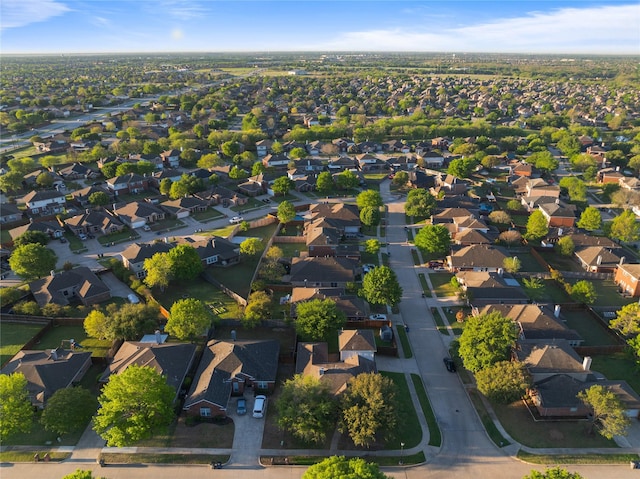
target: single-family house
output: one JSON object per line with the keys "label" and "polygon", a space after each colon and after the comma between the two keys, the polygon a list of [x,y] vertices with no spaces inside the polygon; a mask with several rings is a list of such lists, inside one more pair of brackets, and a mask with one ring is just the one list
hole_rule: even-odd
{"label": "single-family house", "polygon": [[113,201],[113,191],[110,190],[101,186],[89,186],[69,193],[71,203],[84,209],[92,205],[91,204],[89,199],[93,194],[98,192],[106,194],[111,204]]}
{"label": "single-family house", "polygon": [[91,352],[81,352],[77,350],[69,350],[61,348],[47,350],[21,350],[0,370],[0,374],[10,375],[16,373],[20,373],[24,375],[27,381],[27,391],[32,405],[39,409],[43,409],[47,401],[58,390],[70,387],[80,382],[91,365]]}
{"label": "single-family house", "polygon": [[337,229],[340,233],[346,237],[355,237],[359,233],[361,225],[359,213],[357,206],[343,203],[327,203],[323,204],[314,204],[310,206],[307,223],[313,223],[316,228],[319,224],[318,220],[323,220],[323,223]]}
{"label": "single-family house", "polygon": [[361,298],[355,295],[346,294],[344,288],[315,288],[293,287],[289,301],[291,305],[290,312],[291,318],[297,318],[297,305],[304,302],[316,299],[322,299],[320,300],[330,299],[336,303],[336,308],[344,313],[348,321],[360,321],[368,318],[370,310],[369,304]]}
{"label": "single-family house", "polygon": [[374,333],[372,329],[343,330],[338,333],[338,340],[340,355],[340,361],[344,361],[353,356],[361,356],[371,361],[375,361],[375,354],[377,350]]}
{"label": "single-family house", "polygon": [[194,196],[207,202],[210,206],[220,204],[224,207],[237,206],[245,205],[248,201],[247,197],[228,188],[221,186],[216,186],[209,189],[196,193]]}
{"label": "single-family house", "polygon": [[113,213],[123,223],[133,229],[140,228],[150,223],[154,223],[165,219],[166,214],[164,210],[159,207],[144,201],[134,201],[120,207],[114,206]]}
{"label": "single-family house", "polygon": [[149,178],[140,175],[136,173],[130,173],[123,175],[114,177],[106,180],[107,186],[115,195],[124,194],[136,194],[147,190],[149,185]]}
{"label": "single-family house", "polygon": [[269,139],[264,139],[259,141],[255,143],[257,156],[260,157],[264,157],[271,152],[271,148],[273,144],[273,141]]}
{"label": "single-family house", "polygon": [[150,258],[157,253],[167,253],[173,246],[172,244],[164,242],[159,241],[151,243],[134,243],[127,247],[121,254],[122,259],[124,266],[130,270],[140,279],[146,277],[146,272],[144,269],[144,260]]}
{"label": "single-family house", "polygon": [[554,200],[556,201],[539,204],[538,208],[542,213],[547,221],[548,226],[555,227],[573,227],[575,223],[575,205],[568,205],[558,199]]}
{"label": "single-family house", "polygon": [[239,263],[240,259],[240,250],[239,245],[219,236],[213,236],[203,240],[196,241],[189,237],[185,237],[183,241],[195,249],[205,267],[212,265],[226,267]]}
{"label": "single-family house", "polygon": [[619,184],[620,180],[625,177],[618,169],[614,168],[604,168],[599,170],[597,174],[597,181],[604,184],[609,183],[615,183]]}
{"label": "single-family house", "polygon": [[84,213],[64,220],[65,225],[76,235],[83,234],[89,234],[100,233],[105,235],[119,232],[124,229],[124,224],[108,210],[93,210],[87,209]]}
{"label": "single-family house", "polygon": [[592,272],[613,273],[618,266],[621,260],[624,261],[624,250],[618,247],[614,248],[609,248],[601,246],[583,246],[575,249],[574,254],[579,261],[582,267],[586,270]]}
{"label": "single-family house", "polygon": [[553,341],[527,340],[519,340],[516,347],[513,351],[513,359],[522,363],[528,371],[534,383],[558,374],[565,374],[580,381],[586,381],[590,373],[590,366],[591,362],[589,357],[581,358],[569,344],[566,340],[557,339]]}
{"label": "single-family house", "polygon": [[160,156],[165,167],[170,168],[178,168],[180,165],[180,151],[175,149],[170,149],[172,150],[163,151]]}
{"label": "single-family house", "polygon": [[526,303],[530,300],[516,279],[506,273],[481,271],[461,271],[456,273],[456,278],[467,297],[467,302],[475,306],[479,306],[487,304],[522,304]]}
{"label": "single-family house", "polygon": [[330,171],[340,171],[351,170],[356,168],[356,162],[350,156],[343,155],[336,158],[329,160],[327,166]]}
{"label": "single-family house", "polygon": [[100,383],[107,383],[112,375],[118,375],[133,365],[150,367],[167,379],[167,383],[175,390],[174,402],[180,394],[185,377],[192,367],[196,354],[196,345],[192,343],[156,342],[147,342],[125,341],[121,346],[110,364],[100,378]]}
{"label": "single-family house", "polygon": [[277,375],[280,346],[278,340],[247,340],[223,341],[216,338],[208,342],[205,348],[193,381],[184,402],[183,408],[187,414],[204,417],[214,417],[225,416],[231,395],[241,395],[252,389],[256,392],[273,392]]}
{"label": "single-family house", "polygon": [[615,283],[626,293],[634,297],[640,296],[640,264],[629,263],[625,263],[621,260],[617,266],[614,277]]}
{"label": "single-family house", "polygon": [[92,169],[81,163],[72,163],[74,164],[64,167],[62,166],[58,166],[58,174],[65,179],[70,180],[85,179],[89,179],[97,177],[99,173]]}
{"label": "single-family house", "polygon": [[267,168],[275,168],[284,169],[288,168],[289,163],[291,160],[289,157],[282,153],[280,154],[269,154],[265,156],[262,160],[263,165]]}
{"label": "single-family house", "polygon": [[4,224],[3,225],[20,221],[23,217],[23,212],[18,208],[16,204],[12,203],[2,203],[0,206],[0,224]]}
{"label": "single-family house", "polygon": [[160,203],[160,207],[171,217],[179,219],[187,217],[193,213],[206,211],[208,207],[207,202],[199,198],[192,196],[188,196],[186,197],[182,197],[175,200],[168,200]]}
{"label": "single-family house", "polygon": [[358,263],[354,260],[344,257],[294,257],[292,261],[290,276],[290,282],[292,286],[317,288],[318,287],[346,287],[347,283],[353,282],[359,269]]}
{"label": "single-family house", "polygon": [[39,306],[43,307],[49,303],[53,303],[65,306],[77,302],[87,306],[109,300],[111,296],[110,289],[95,273],[85,266],[80,266],[70,270],[58,272],[52,271],[51,275],[29,283],[29,288]]}
{"label": "single-family house", "polygon": [[499,246],[479,244],[481,245],[472,245],[463,247],[453,252],[446,258],[449,269],[454,273],[459,271],[494,272],[502,271],[504,267],[504,260],[509,256],[506,250]]}
{"label": "single-family house", "polygon": [[442,168],[445,160],[443,155],[441,153],[434,151],[425,151],[419,156],[419,160],[422,164],[423,167],[437,169]]}
{"label": "single-family house", "polygon": [[44,233],[53,238],[61,238],[64,234],[64,227],[54,220],[50,221],[31,221],[29,223],[9,230],[10,235],[12,240],[14,240],[23,234],[28,231],[39,231]]}
{"label": "single-family house", "polygon": [[24,196],[21,200],[26,206],[27,213],[30,215],[39,215],[43,216],[52,215],[63,212],[66,204],[66,195],[56,190],[34,190]]}

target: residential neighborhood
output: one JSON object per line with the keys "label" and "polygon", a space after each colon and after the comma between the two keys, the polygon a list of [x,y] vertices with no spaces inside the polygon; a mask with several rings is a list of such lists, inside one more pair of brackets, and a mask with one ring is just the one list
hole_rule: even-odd
{"label": "residential neighborhood", "polygon": [[[17,113],[22,84],[3,85],[1,134],[20,133],[26,144],[3,148],[0,184],[2,378],[20,393],[14,415],[22,419],[2,439],[1,453],[40,455],[66,466],[86,460],[101,474],[129,463],[199,465],[195,478],[206,468],[307,466],[333,456],[373,458],[392,477],[426,477],[423,467],[448,468],[487,456],[527,471],[556,463],[548,458],[562,453],[589,472],[587,456],[606,455],[608,467],[623,474],[640,459],[640,340],[640,193],[640,97],[636,82],[576,81],[554,57],[541,67],[535,58],[523,63],[523,76],[458,72],[459,62],[449,59],[447,74],[390,68],[384,76],[364,59],[311,55],[303,71],[289,58],[246,69],[243,55],[229,68],[192,59],[149,73],[149,91],[117,95],[97,89],[90,106],[48,100]],[[52,417],[73,413],[74,395],[86,394],[73,425],[61,426]],[[578,66],[587,77],[616,66],[626,72],[628,61]],[[41,120],[32,129],[22,122],[25,111]],[[190,81],[168,87],[178,73]],[[80,124],[57,121],[86,114]],[[115,108],[104,117],[96,106]],[[480,71],[483,59],[468,63]]]}

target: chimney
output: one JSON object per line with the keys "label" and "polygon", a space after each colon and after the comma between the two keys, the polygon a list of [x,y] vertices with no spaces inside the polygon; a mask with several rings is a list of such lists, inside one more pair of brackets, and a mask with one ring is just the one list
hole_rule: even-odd
{"label": "chimney", "polygon": [[85,213],[88,214],[90,214],[90,210],[88,207],[86,210],[85,208]]}
{"label": "chimney", "polygon": [[625,255],[624,257],[623,255],[620,259],[619,265],[620,263],[620,265],[624,264],[624,262],[626,259]]}
{"label": "chimney", "polygon": [[592,360],[593,359],[589,356],[585,356],[583,360],[583,370],[585,371],[589,371],[591,366]]}
{"label": "chimney", "polygon": [[53,277],[54,277],[56,273],[55,274],[55,270],[50,270],[50,276]]}
{"label": "chimney", "polygon": [[561,204],[560,203],[560,199],[558,198],[556,198],[555,203],[557,205]]}
{"label": "chimney", "polygon": [[231,330],[231,337],[232,341],[236,342],[237,334],[235,329],[233,330]]}
{"label": "chimney", "polygon": [[554,316],[555,318],[559,318],[561,309],[561,306],[559,305],[555,305],[554,310]]}
{"label": "chimney", "polygon": [[502,277],[504,272],[504,269],[502,268],[498,268],[497,271],[498,276]]}
{"label": "chimney", "polygon": [[112,206],[114,213],[116,209],[116,203],[113,203]]}
{"label": "chimney", "polygon": [[323,368],[319,368],[319,375],[322,376],[324,375],[325,371],[325,369]]}
{"label": "chimney", "polygon": [[161,344],[161,333],[159,329],[155,330],[155,339],[157,344]]}
{"label": "chimney", "polygon": [[558,237],[562,236],[563,234],[563,228],[559,228],[558,231]]}
{"label": "chimney", "polygon": [[54,359],[52,360],[57,361],[58,359],[58,355],[56,350],[54,349],[52,349],[51,352],[51,359]]}
{"label": "chimney", "polygon": [[600,255],[599,254],[596,260],[596,265],[601,265],[602,260],[602,256]]}

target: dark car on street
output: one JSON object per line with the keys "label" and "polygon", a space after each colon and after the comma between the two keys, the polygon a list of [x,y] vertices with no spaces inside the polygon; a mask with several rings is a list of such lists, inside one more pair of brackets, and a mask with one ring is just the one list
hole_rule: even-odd
{"label": "dark car on street", "polygon": [[444,363],[446,368],[449,372],[455,373],[456,371],[456,366],[454,360],[449,357],[444,357],[443,360]]}

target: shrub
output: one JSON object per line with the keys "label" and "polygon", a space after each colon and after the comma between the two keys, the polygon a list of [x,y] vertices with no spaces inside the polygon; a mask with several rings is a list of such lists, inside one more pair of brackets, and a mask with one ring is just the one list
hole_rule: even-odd
{"label": "shrub", "polygon": [[14,312],[18,314],[38,316],[42,314],[41,308],[39,306],[35,301],[23,301],[16,304],[13,308]]}

